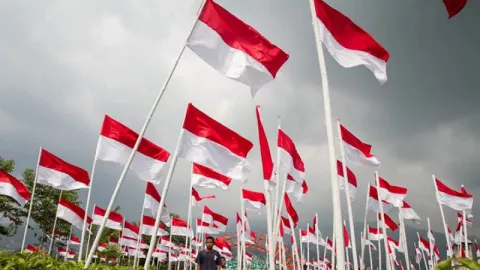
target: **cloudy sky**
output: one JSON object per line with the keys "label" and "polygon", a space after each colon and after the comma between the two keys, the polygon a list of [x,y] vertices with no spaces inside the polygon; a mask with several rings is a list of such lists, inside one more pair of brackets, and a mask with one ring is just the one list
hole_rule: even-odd
{"label": "cloudy sky", "polygon": [[[103,115],[108,114],[138,131],[184,42],[201,0],[166,0],[81,2],[69,1],[7,1],[0,2],[0,132],[0,156],[16,160],[18,176],[24,168],[35,168],[39,146],[90,171]],[[373,152],[382,162],[381,175],[392,183],[409,188],[408,201],[422,218],[430,217],[434,231],[442,231],[439,208],[435,200],[431,174],[435,174],[447,184],[458,189],[462,183],[474,196],[480,192],[478,183],[480,150],[479,124],[480,118],[478,86],[480,82],[477,65],[480,61],[480,40],[477,27],[480,2],[471,0],[464,11],[452,20],[448,20],[442,1],[417,1],[338,0],[327,2],[351,18],[376,38],[391,54],[388,69],[389,81],[381,87],[370,71],[363,67],[344,69],[326,54],[334,118],[339,117],[348,128],[365,141],[373,144]],[[308,1],[272,0],[246,0],[240,1],[218,0],[220,4],[251,25],[291,55],[274,82],[261,89],[253,100],[246,86],[223,77],[187,49],[184,53],[146,134],[147,138],[173,152],[180,129],[187,103],[191,102],[205,112],[257,144],[257,131],[253,105],[261,105],[264,124],[272,146],[275,141],[277,115],[282,117],[282,127],[296,143],[306,166],[306,176],[310,189],[302,204],[297,206],[303,226],[318,212],[320,217],[320,229],[331,227],[331,197],[321,83],[312,28]],[[138,221],[146,183],[129,174],[115,203],[121,206],[123,214],[131,221]],[[122,167],[99,161],[95,174],[92,203],[105,207]],[[181,159],[176,169],[167,203],[171,211],[186,215],[190,164]],[[201,190],[202,194],[216,194],[218,199],[207,204],[214,210],[226,214],[233,221],[235,212],[239,207],[239,185],[235,183],[228,192]],[[371,170],[355,167],[360,189],[354,208],[354,217],[359,223],[363,220],[367,182],[374,180]],[[258,145],[249,154],[254,169],[245,187],[260,190],[262,185]],[[251,214],[254,230],[264,231],[262,217]],[[446,209],[447,221],[453,230],[457,218],[452,210]],[[480,235],[480,226],[468,231]],[[80,197],[85,202],[86,192],[82,191]],[[426,229],[426,221],[417,227]]]}

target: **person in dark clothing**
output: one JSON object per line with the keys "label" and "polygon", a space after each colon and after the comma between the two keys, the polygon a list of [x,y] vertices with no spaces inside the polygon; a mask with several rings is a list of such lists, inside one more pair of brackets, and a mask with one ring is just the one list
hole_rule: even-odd
{"label": "person in dark clothing", "polygon": [[210,236],[206,238],[206,249],[202,250],[199,252],[195,261],[197,265],[196,269],[199,270],[221,270],[222,260],[219,252],[213,249],[214,242],[214,238]]}

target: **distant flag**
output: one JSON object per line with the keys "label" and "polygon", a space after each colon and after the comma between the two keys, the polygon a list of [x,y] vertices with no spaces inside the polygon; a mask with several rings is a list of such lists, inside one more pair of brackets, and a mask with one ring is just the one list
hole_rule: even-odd
{"label": "distant flag", "polygon": [[[398,229],[398,225],[386,214],[384,214],[385,224],[390,230],[395,231]],[[378,216],[378,220],[381,221],[381,215],[379,212]]]}
{"label": "distant flag", "polygon": [[194,187],[213,188],[217,188],[219,187],[224,190],[227,190],[232,180],[231,178],[225,176],[220,174],[209,168],[198,164],[193,163],[192,170],[192,184]]}
{"label": "distant flag", "polygon": [[196,206],[197,205],[204,200],[209,199],[215,199],[216,197],[215,195],[201,196],[200,195],[196,189],[192,187],[191,190],[192,202],[192,206]]}
{"label": "distant flag", "polygon": [[448,14],[449,15],[449,19],[453,17],[459,13],[465,7],[467,3],[467,0],[443,0],[445,6]]}
{"label": "distant flag", "polygon": [[[63,198],[60,198],[57,208],[56,216],[61,219],[65,220],[73,226],[81,230],[83,227],[84,220],[85,214],[85,210],[83,209],[79,206]],[[92,218],[88,217],[87,220],[87,224],[91,224],[92,222]]]}
{"label": "distant flag", "polygon": [[403,203],[400,209],[400,215],[401,215],[403,219],[411,220],[415,223],[419,223],[419,222],[421,219],[417,214],[410,206],[407,202],[403,201]]}
{"label": "distant flag", "polygon": [[70,238],[70,240],[68,244],[71,245],[80,245],[80,238],[79,240],[76,236],[72,235]]}
{"label": "distant flag", "polygon": [[110,246],[114,245],[118,245],[118,238],[113,236],[109,236],[109,240],[108,245]]}
{"label": "distant flag", "polygon": [[[378,189],[374,186],[370,185],[369,192],[369,196],[367,204],[367,208],[372,211],[376,213],[381,213],[380,208],[379,198],[377,190]],[[383,212],[386,213],[390,210],[391,206],[388,202],[384,201],[382,201],[383,205]]]}
{"label": "distant flag", "polygon": [[123,229],[122,234],[124,236],[135,238],[138,238],[139,232],[139,227],[125,220]]}
{"label": "distant flag", "polygon": [[437,198],[441,204],[445,205],[455,210],[460,211],[471,211],[473,204],[473,196],[467,193],[464,189],[460,192],[452,189],[439,180],[435,179],[436,188],[437,192]]}
{"label": "distant flag", "polygon": [[334,9],[322,0],[315,0],[314,3],[320,34],[320,40],[336,61],[343,67],[348,68],[363,65],[372,71],[379,82],[383,84],[387,81],[387,62],[390,57],[389,53],[369,34],[357,25],[350,19],[338,11]]}
{"label": "distant flag", "polygon": [[[141,234],[143,235],[147,235],[152,236],[154,231],[155,219],[152,217],[143,215],[142,219]],[[165,225],[161,222],[160,224],[157,231],[157,236],[164,236],[169,235]]]}
{"label": "distant flag", "polygon": [[293,178],[289,173],[287,176],[287,182],[285,191],[293,196],[296,200],[296,202],[300,202],[303,197],[308,191],[308,187],[307,183],[304,179],[301,184],[297,182]]}
{"label": "distant flag", "polygon": [[392,185],[389,183],[384,179],[380,177],[379,178],[379,186],[377,190],[379,193],[381,199],[386,201],[396,207],[402,207],[403,203],[403,199],[404,199],[407,193],[407,189],[403,187],[399,186]]}
{"label": "distant flag", "polygon": [[266,205],[266,200],[264,194],[265,193],[244,189],[242,189],[242,199],[244,204],[245,210],[250,210],[254,211],[259,212],[262,207]]}
{"label": "distant flag", "polygon": [[211,0],[207,0],[206,3],[192,32],[187,43],[188,47],[207,63],[225,76],[238,81],[249,86],[251,90],[252,96],[264,85],[275,79],[278,71],[288,59],[288,55],[279,48],[264,37],[252,27],[248,25]]}
{"label": "distant flag", "polygon": [[[107,220],[105,227],[110,228],[116,230],[120,230],[121,232],[122,228],[123,216],[117,212],[111,211]],[[96,225],[100,225],[104,216],[105,216],[106,212],[106,210],[95,205],[94,207],[93,218],[92,216],[93,221],[92,224]]]}
{"label": "distant flag", "polygon": [[351,245],[349,237],[348,231],[345,225],[343,225],[343,231],[344,239],[344,243],[345,247],[351,248]]}
{"label": "distant flag", "polygon": [[[161,197],[156,188],[152,183],[148,182],[147,182],[144,201],[144,206],[142,206],[146,209],[150,209],[152,214],[152,215],[156,215],[160,203]],[[166,205],[164,204],[161,214],[160,220],[168,226],[170,226],[170,224],[171,220],[169,211]]]}
{"label": "distant flag", "polygon": [[299,219],[298,214],[293,205],[287,193],[284,193],[284,202],[287,213],[293,222],[293,227],[296,227],[298,223]]}
{"label": "distant flag", "polygon": [[30,198],[31,194],[25,184],[6,172],[0,169],[0,195],[9,196],[17,202],[23,207]]}
{"label": "distant flag", "polygon": [[228,218],[222,215],[212,211],[211,209],[206,206],[204,206],[203,214],[202,214],[204,218],[204,221],[208,222],[208,223],[217,225],[220,232],[225,232],[228,222]]}
{"label": "distant flag", "polygon": [[301,184],[303,182],[305,175],[305,168],[304,163],[300,155],[297,150],[296,146],[292,139],[284,132],[280,129],[278,129],[277,142],[277,146],[279,150],[280,154],[280,162],[279,166],[281,166],[285,169],[287,173],[291,175],[295,181]]}
{"label": "distant flag", "polygon": [[[463,216],[461,212],[457,212],[457,216],[458,222],[463,222]],[[470,218],[466,217],[466,222],[467,226],[471,227],[472,225],[472,220]]]}
{"label": "distant flag", "polygon": [[189,237],[193,237],[193,230],[187,226],[187,222],[179,218],[175,218],[175,216],[172,220],[171,231],[169,232],[173,235],[176,235]]}
{"label": "distant flag", "polygon": [[342,125],[340,125],[341,135],[344,145],[346,157],[348,160],[357,165],[364,165],[375,168],[379,167],[380,163],[372,153],[371,155],[371,150],[372,146],[363,142],[347,129]]}
{"label": "distant flag", "polygon": [[256,110],[257,124],[259,136],[259,143],[261,159],[262,163],[263,177],[265,181],[269,184],[269,187],[274,187],[276,184],[274,178],[274,165],[268,141],[261,119],[260,115],[259,106],[256,106]]}
{"label": "distant flag", "polygon": [[[355,175],[347,166],[347,177],[349,185],[349,190],[351,200],[355,200],[355,197],[357,189],[357,180]],[[341,178],[340,177],[339,188],[340,190],[344,190],[345,179],[343,169],[343,164],[341,161],[337,160],[337,173]]]}
{"label": "distant flag", "polygon": [[378,241],[384,239],[384,236],[382,228],[375,228],[368,226],[368,238],[369,240]]}

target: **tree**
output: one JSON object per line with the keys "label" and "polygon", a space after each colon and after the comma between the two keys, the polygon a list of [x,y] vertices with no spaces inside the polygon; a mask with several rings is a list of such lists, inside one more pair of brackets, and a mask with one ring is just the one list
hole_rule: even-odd
{"label": "tree", "polygon": [[[4,218],[8,218],[11,222],[9,224],[4,226],[0,225],[0,235],[10,236],[15,234],[19,226],[23,224],[21,218],[26,216],[27,212],[26,208],[22,208],[16,201],[11,198],[7,196],[0,196],[0,212],[2,212]],[[15,169],[15,164],[14,160],[6,160],[0,157],[0,169],[6,172],[11,174]]]}

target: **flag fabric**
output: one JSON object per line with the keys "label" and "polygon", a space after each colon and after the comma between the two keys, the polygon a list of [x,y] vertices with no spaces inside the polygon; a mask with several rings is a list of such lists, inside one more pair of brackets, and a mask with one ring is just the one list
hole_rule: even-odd
{"label": "flag fabric", "polygon": [[447,186],[439,180],[435,179],[436,186],[437,192],[437,198],[441,204],[445,205],[455,210],[460,211],[471,211],[473,204],[473,196],[467,193],[464,189],[460,192],[454,190]]}
{"label": "flag fabric", "polygon": [[252,27],[248,25],[211,0],[207,0],[196,24],[187,42],[187,46],[203,60],[226,77],[240,82],[249,86],[251,90],[252,96],[264,85],[274,80],[278,71],[288,59],[289,55],[273,44]]}
{"label": "flag fabric", "polygon": [[295,198],[296,202],[300,202],[303,197],[308,191],[308,186],[305,180],[303,180],[301,184],[297,182],[293,178],[289,173],[287,176],[287,180],[285,192],[291,194]]}
{"label": "flag fabric", "polygon": [[476,257],[479,258],[480,256],[480,249],[476,239],[475,240],[475,245]]}
{"label": "flag fabric", "polygon": [[[120,230],[121,232],[122,228],[123,216],[117,212],[111,211],[107,220],[105,227],[116,230]],[[93,220],[92,224],[96,225],[100,225],[106,213],[106,210],[95,205],[94,207]]]}
{"label": "flag fabric", "polygon": [[[350,197],[352,200],[356,200],[355,199],[357,188],[357,180],[355,175],[348,167],[346,168],[347,172],[347,178],[349,185],[349,189]],[[337,174],[341,177],[339,180],[339,189],[341,190],[345,190],[345,180],[343,168],[343,164],[341,161],[337,160]]]}
{"label": "flag fabric", "polygon": [[[398,229],[398,225],[386,214],[384,214],[385,226],[390,229],[390,230],[395,231]],[[379,212],[378,216],[378,220],[381,221],[381,215]]]}
{"label": "flag fabric", "polygon": [[403,203],[400,209],[400,215],[401,215],[403,219],[411,220],[415,223],[419,223],[421,220],[421,219],[417,214],[411,207],[407,202],[403,201]]}
{"label": "flag fabric", "polygon": [[[367,204],[367,208],[372,211],[376,213],[381,213],[380,208],[380,204],[377,189],[376,187],[370,185],[369,192],[369,196]],[[383,209],[384,213],[386,213],[390,210],[391,206],[388,202],[384,201],[382,201],[383,205]]]}
{"label": "flag fabric", "polygon": [[202,234],[218,234],[219,232],[218,226],[214,225],[215,226],[210,226],[211,224],[201,220],[203,219],[197,219],[197,223],[196,232]]}
{"label": "flag fabric", "polygon": [[351,248],[351,245],[349,237],[348,231],[345,225],[343,225],[343,231],[344,239],[344,243],[345,247],[350,248]]}
{"label": "flag fabric", "polygon": [[283,216],[281,216],[281,220],[282,222],[280,223],[284,225],[282,226],[285,234],[291,234],[291,228],[294,227],[293,224],[291,226],[289,219]]}
{"label": "flag fabric", "polygon": [[429,241],[426,240],[421,237],[419,237],[419,241],[418,246],[419,249],[424,251],[428,254],[430,254],[430,245]]}
{"label": "flag fabric", "polygon": [[203,221],[204,221],[210,224],[214,224],[218,226],[218,230],[221,232],[225,232],[228,222],[228,218],[222,215],[215,212],[214,212],[206,206],[204,206],[203,214]]}
{"label": "flag fabric", "polygon": [[404,250],[400,244],[399,241],[396,240],[390,237],[387,237],[387,241],[391,249],[398,251],[403,253],[404,251]]}
{"label": "flag fabric", "polygon": [[247,156],[253,145],[251,142],[207,115],[189,103],[187,109],[183,125],[183,130],[179,144],[179,157],[183,158],[189,161],[209,168],[216,172],[233,179],[237,180],[246,181],[247,175],[251,170],[249,162],[247,160]]}
{"label": "flag fabric", "polygon": [[215,199],[216,197],[215,195],[211,195],[205,196],[204,197],[200,196],[200,195],[197,190],[192,187],[191,191],[192,201],[192,206],[196,206],[197,205],[204,200],[209,199]]}
{"label": "flag fabric", "polygon": [[[148,216],[143,215],[142,219],[141,234],[144,235],[148,235],[152,236],[154,234],[155,222],[155,218]],[[157,236],[164,236],[169,235],[165,225],[161,223],[160,224],[157,230]]]}
{"label": "flag fabric", "polygon": [[250,210],[258,212],[260,211],[261,207],[266,205],[266,200],[264,194],[265,193],[257,192],[245,189],[242,189],[242,199],[244,204],[245,210]]}
{"label": "flag fabric", "polygon": [[28,244],[25,250],[25,252],[30,253],[39,252],[43,251],[42,250],[35,246],[29,244],[29,246]]}
{"label": "flag fabric", "polygon": [[274,187],[276,184],[274,178],[274,165],[268,141],[261,119],[260,115],[259,106],[256,106],[256,110],[257,124],[259,136],[259,144],[262,164],[263,176],[264,180],[267,181],[269,187]]}
{"label": "flag fabric", "polygon": [[118,245],[118,238],[113,236],[109,236],[109,240],[108,245],[110,246],[114,245]]}
{"label": "flag fabric", "polygon": [[[380,163],[372,153],[371,155],[371,150],[372,146],[363,142],[359,139],[352,133],[342,125],[340,125],[340,130],[346,157],[349,161],[357,165],[364,165],[369,167],[378,168]],[[321,0],[315,0],[316,2]]]}
{"label": "flag fabric", "polygon": [[[151,183],[147,182],[143,207],[146,209],[150,209],[151,211],[152,216],[156,216],[161,199],[161,197],[158,191],[155,186]],[[166,205],[164,204],[161,214],[160,220],[167,226],[171,226],[170,225],[171,220],[169,211]]]}
{"label": "flag fabric", "polygon": [[81,168],[66,162],[47,151],[42,148],[41,153],[40,161],[38,165],[37,183],[54,187],[54,188],[62,190],[73,190],[77,189],[88,188],[90,181],[88,172]]}
{"label": "flag fabric", "polygon": [[467,3],[467,0],[443,0],[445,6],[448,14],[449,15],[449,19],[453,17],[463,10]]}
{"label": "flag fabric", "polygon": [[179,218],[174,218],[176,217],[172,218],[172,223],[170,232],[172,235],[176,235],[189,237],[192,238],[193,236],[193,230],[187,226],[187,222]]}
{"label": "flag fabric", "polygon": [[193,163],[192,170],[192,185],[196,187],[211,188],[220,188],[224,190],[227,190],[232,180],[231,178],[225,176],[218,173],[207,167],[197,164]]}
{"label": "flag fabric", "polygon": [[283,167],[287,173],[291,175],[295,181],[301,184],[303,182],[305,175],[305,170],[304,163],[300,156],[292,139],[285,133],[280,129],[278,129],[277,146],[280,152],[280,162],[279,166]]}
{"label": "flag fabric", "polygon": [[30,198],[31,194],[25,184],[6,172],[0,169],[0,195],[9,196],[17,202],[23,207]]}
{"label": "flag fabric", "polygon": [[[81,230],[83,229],[83,226],[85,214],[85,210],[83,209],[79,206],[63,198],[60,198],[57,208],[56,216],[61,219],[65,220],[73,226]],[[92,223],[92,218],[88,217],[87,219],[87,223],[90,224]]]}
{"label": "flag fabric", "polygon": [[357,25],[350,19],[338,11],[334,9],[322,0],[315,0],[314,2],[318,26],[320,34],[320,40],[335,60],[343,67],[348,68],[363,65],[372,71],[379,82],[382,84],[387,81],[387,65],[390,55],[372,36]]}
{"label": "flag fabric", "polygon": [[70,238],[69,243],[67,244],[72,245],[80,245],[80,239],[79,239],[75,236],[73,234]]}
{"label": "flag fabric", "polygon": [[[99,139],[96,156],[100,160],[117,163],[123,165],[125,165],[139,136],[136,132],[109,116],[105,115]],[[168,160],[170,153],[159,146],[142,137],[140,144],[130,165],[129,169],[137,175],[140,179],[154,183],[159,185],[161,176],[161,171],[165,164]]]}
{"label": "flag fabric", "polygon": [[301,239],[300,239],[302,243],[309,243],[316,244],[317,242],[316,236],[307,228],[306,230],[300,230],[301,232]]}
{"label": "flag fabric", "polygon": [[402,207],[403,203],[403,199],[404,199],[407,193],[407,189],[403,187],[399,186],[395,186],[388,183],[386,180],[381,177],[379,177],[379,186],[378,191],[381,199],[386,201],[396,207]]}
{"label": "flag fabric", "polygon": [[123,228],[122,235],[127,237],[138,238],[139,233],[140,231],[139,227],[125,220]]}
{"label": "flag fabric", "polygon": [[[458,222],[463,222],[463,216],[461,212],[457,212],[457,218]],[[466,222],[467,226],[471,227],[472,225],[472,220],[470,218],[466,217]]]}
{"label": "flag fabric", "polygon": [[284,202],[286,210],[289,216],[293,222],[293,227],[296,227],[298,223],[299,219],[297,212],[294,207],[287,193],[284,193]]}

